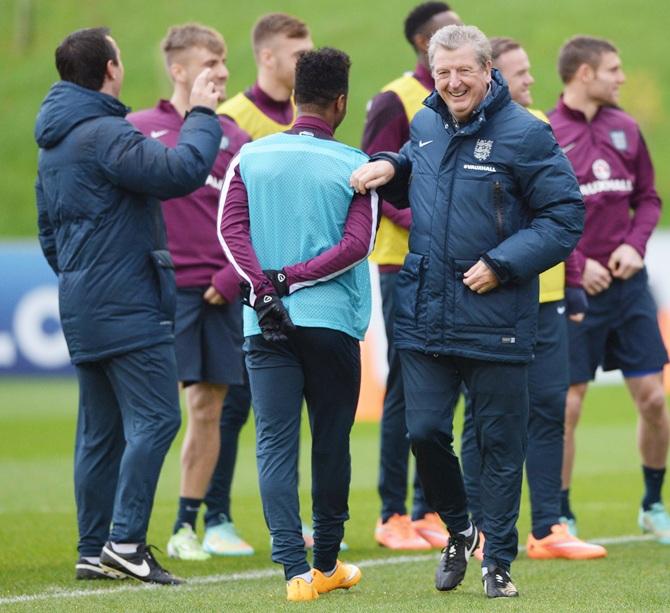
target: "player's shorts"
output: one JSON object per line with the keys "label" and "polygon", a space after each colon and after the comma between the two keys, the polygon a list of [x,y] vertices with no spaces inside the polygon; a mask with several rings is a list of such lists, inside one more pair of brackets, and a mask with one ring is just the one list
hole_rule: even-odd
{"label": "player's shorts", "polygon": [[211,305],[202,298],[206,288],[178,288],[175,331],[177,364],[179,380],[186,386],[198,382],[226,385],[239,385],[244,383],[244,358],[242,350],[244,339],[242,333],[242,310],[239,302],[223,305]]}
{"label": "player's shorts", "polygon": [[668,357],[659,328],[656,304],[649,288],[646,268],[642,270],[627,281],[615,279],[607,290],[595,296],[589,296],[589,304],[586,317],[582,323],[568,322],[571,384],[584,383],[593,379],[598,365],[607,371],[620,369],[625,377],[660,372],[668,361]]}

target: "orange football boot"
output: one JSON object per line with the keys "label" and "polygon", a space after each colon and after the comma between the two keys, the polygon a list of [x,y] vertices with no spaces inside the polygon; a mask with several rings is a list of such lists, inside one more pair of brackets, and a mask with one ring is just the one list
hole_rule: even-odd
{"label": "orange football boot", "polygon": [[526,548],[528,557],[532,559],[566,559],[581,560],[602,558],[607,555],[606,549],[601,546],[583,541],[569,533],[568,528],[565,524],[557,524],[551,527],[551,534],[541,539],[535,539],[531,533],[528,537]]}
{"label": "orange football boot", "polygon": [[420,536],[414,528],[408,515],[404,515],[394,514],[384,523],[379,519],[376,526],[375,533],[375,540],[382,546],[396,550],[426,550],[431,549],[431,544]]}
{"label": "orange football boot", "polygon": [[433,548],[442,549],[446,547],[449,538],[449,534],[445,526],[440,517],[437,513],[427,513],[423,518],[412,521],[412,525],[418,535],[428,542]]}
{"label": "orange football boot", "polygon": [[334,573],[329,576],[316,569],[312,569],[313,585],[319,594],[327,593],[336,589],[349,589],[360,582],[362,574],[359,568],[352,564],[343,563],[338,559]]}

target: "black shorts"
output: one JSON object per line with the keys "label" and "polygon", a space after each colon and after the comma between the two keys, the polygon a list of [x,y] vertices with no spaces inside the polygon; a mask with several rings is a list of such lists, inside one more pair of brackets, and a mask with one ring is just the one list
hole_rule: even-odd
{"label": "black shorts", "polygon": [[178,374],[179,379],[185,386],[198,382],[226,385],[240,385],[244,383],[244,366],[241,304],[237,302],[218,306],[207,303],[202,296],[206,288],[179,288],[177,292],[177,303],[175,333]]}
{"label": "black shorts", "polygon": [[659,329],[656,304],[649,288],[646,268],[625,281],[615,279],[607,290],[595,296],[589,296],[589,304],[586,317],[580,324],[568,321],[571,384],[584,383],[593,379],[598,365],[606,371],[620,369],[625,377],[639,376],[662,371],[669,358]]}

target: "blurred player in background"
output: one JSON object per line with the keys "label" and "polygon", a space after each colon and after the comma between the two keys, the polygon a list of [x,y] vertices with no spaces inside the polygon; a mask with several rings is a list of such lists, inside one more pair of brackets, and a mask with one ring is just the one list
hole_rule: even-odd
{"label": "blurred player in background", "polygon": [[[446,545],[448,535],[440,518],[426,503],[418,476],[415,472],[412,516],[407,515],[406,503],[408,474],[409,442],[405,417],[405,404],[400,360],[393,344],[394,297],[396,278],[408,250],[408,234],[411,221],[410,208],[400,210],[387,203],[383,203],[381,223],[371,260],[378,265],[384,318],[388,349],[387,355],[389,367],[381,424],[381,445],[378,489],[382,503],[381,514],[375,530],[375,538],[379,544],[392,549],[404,550],[442,548]],[[415,7],[407,16],[404,23],[405,37],[417,55],[417,63],[412,74],[408,73],[386,85],[369,104],[361,147],[370,155],[380,151],[398,151],[409,138],[409,124],[415,113],[422,108],[422,102],[435,87],[427,56],[428,44],[432,34],[442,26],[461,23],[459,17],[444,2],[426,2]]]}
{"label": "blurred player in background", "polygon": [[[259,17],[252,30],[252,46],[257,67],[257,80],[248,90],[239,93],[224,102],[218,107],[217,112],[231,119],[254,139],[283,131],[291,127],[295,118],[295,108],[292,98],[295,76],[295,64],[299,53],[314,48],[306,23],[292,16],[281,13],[273,13]],[[205,515],[206,531],[203,545],[206,551],[219,555],[246,555],[254,553],[252,547],[238,537],[232,522],[230,496],[240,431],[248,419],[251,400],[247,376],[245,369],[243,385],[230,385],[224,404],[220,425],[221,448],[219,456],[205,500],[207,511]],[[312,529],[306,524],[304,528],[306,545],[313,546]]]}
{"label": "blurred player in background", "polygon": [[[219,454],[220,441],[219,428],[222,406],[228,386],[244,382],[239,294],[239,278],[221,251],[215,232],[218,201],[228,163],[250,137],[226,116],[218,116],[223,133],[216,162],[205,183],[190,195],[163,202],[162,207],[167,229],[169,250],[175,263],[177,285],[176,346],[179,379],[185,389],[188,423],[181,454],[181,480],[178,513],[167,549],[169,556],[185,560],[204,560],[210,557],[203,549],[195,534],[197,516]],[[146,135],[159,140],[167,146],[175,146],[186,114],[190,109],[189,95],[194,79],[205,68],[209,68],[220,101],[225,98],[228,75],[225,43],[220,33],[208,27],[193,23],[170,28],[161,46],[173,88],[171,100],[161,100],[155,108],[131,114],[128,119]]]}
{"label": "blurred player in background", "polygon": [[574,167],[586,205],[585,232],[573,255],[585,289],[589,296],[589,307],[585,320],[579,325],[569,323],[570,387],[567,395],[563,471],[562,514],[571,531],[576,532],[576,520],[569,503],[569,491],[575,456],[575,432],[588,386],[599,365],[605,370],[621,370],[639,415],[638,438],[645,489],[637,521],[642,529],[655,535],[660,542],[670,545],[670,518],[662,502],[661,491],[664,480],[669,438],[669,425],[662,373],[668,358],[659,329],[656,305],[650,290],[644,260],[647,243],[659,219],[661,204],[654,185],[654,170],[644,139],[635,120],[617,107],[620,87],[625,79],[618,51],[610,41],[579,35],[568,41],[559,52],[558,70],[564,85],[563,94],[549,117],[558,141]]}

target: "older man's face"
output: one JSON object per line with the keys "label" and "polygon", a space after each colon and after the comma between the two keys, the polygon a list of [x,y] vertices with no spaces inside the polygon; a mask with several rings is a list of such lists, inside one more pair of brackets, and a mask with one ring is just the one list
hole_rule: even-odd
{"label": "older man's face", "polygon": [[465,45],[455,50],[450,50],[439,47],[435,53],[433,60],[433,74],[437,90],[452,114],[460,122],[467,121],[475,109],[485,97],[491,78],[491,65],[489,61],[484,68],[479,64],[475,51],[471,45]]}

